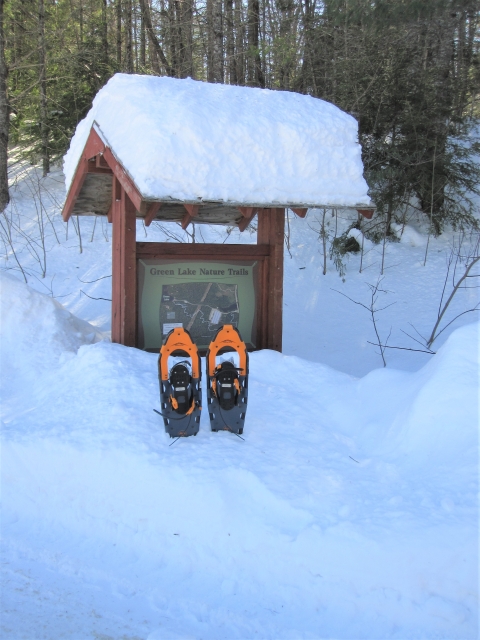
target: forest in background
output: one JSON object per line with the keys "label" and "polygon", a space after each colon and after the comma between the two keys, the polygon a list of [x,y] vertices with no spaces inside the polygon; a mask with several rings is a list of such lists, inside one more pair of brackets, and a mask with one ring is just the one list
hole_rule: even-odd
{"label": "forest in background", "polygon": [[480,194],[479,140],[480,56],[479,9],[475,0],[141,0],[0,0],[0,210],[4,210],[9,198],[2,186],[7,180],[7,149],[14,147],[29,161],[42,164],[44,176],[67,149],[77,123],[85,116],[96,93],[115,72],[151,74],[306,93],[332,102],[358,119],[366,177],[382,231],[373,225],[371,236],[389,234],[391,221],[400,221],[407,207],[416,208],[438,235],[447,223],[460,228],[478,228],[478,198]]}

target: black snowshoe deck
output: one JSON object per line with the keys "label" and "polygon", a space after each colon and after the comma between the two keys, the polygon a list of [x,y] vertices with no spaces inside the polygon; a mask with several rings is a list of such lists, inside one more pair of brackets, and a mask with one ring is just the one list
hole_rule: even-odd
{"label": "black snowshoe deck", "polygon": [[[193,342],[189,333],[184,328],[175,328],[167,335],[161,348],[158,362],[161,408],[161,414],[164,420],[166,432],[173,438],[190,436],[198,434],[201,411],[201,363],[197,348]],[[186,358],[185,360],[175,363],[169,371],[168,364],[169,356]]]}
{"label": "black snowshoe deck", "polygon": [[[206,358],[207,378],[207,397],[209,414],[212,431],[226,430],[236,434],[242,434],[244,426],[248,397],[248,355],[246,346],[236,328],[231,325],[225,325],[219,329],[210,345]],[[222,355],[228,352],[234,352],[238,354],[240,363],[238,367],[227,360],[217,365],[216,359],[218,355]]]}

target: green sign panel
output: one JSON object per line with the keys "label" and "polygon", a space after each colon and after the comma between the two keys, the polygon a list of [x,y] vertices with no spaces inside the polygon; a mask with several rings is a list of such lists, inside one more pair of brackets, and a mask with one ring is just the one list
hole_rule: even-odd
{"label": "green sign panel", "polygon": [[256,297],[258,265],[255,261],[242,260],[229,262],[199,261],[182,261],[147,259],[139,259],[137,264],[138,284],[138,341],[140,348],[147,350],[158,350],[169,331],[176,327],[183,327],[189,331],[198,348],[207,348],[219,327],[224,324],[231,324],[238,328],[244,340],[251,349],[256,347]]}

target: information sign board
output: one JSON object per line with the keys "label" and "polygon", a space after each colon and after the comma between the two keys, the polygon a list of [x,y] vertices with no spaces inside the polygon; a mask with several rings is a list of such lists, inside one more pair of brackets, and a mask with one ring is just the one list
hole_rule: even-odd
{"label": "information sign board", "polygon": [[138,303],[137,332],[137,343],[139,347],[149,351],[157,351],[170,330],[176,327],[182,327],[188,330],[199,349],[206,349],[220,326],[224,324],[231,324],[238,328],[248,348],[255,349],[257,341],[257,316],[259,263],[255,260],[234,260],[230,261],[157,259],[137,259]]}

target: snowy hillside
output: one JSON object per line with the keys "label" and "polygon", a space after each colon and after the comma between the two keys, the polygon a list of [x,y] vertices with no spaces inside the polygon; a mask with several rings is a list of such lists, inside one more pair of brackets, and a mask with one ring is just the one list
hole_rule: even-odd
{"label": "snowy hillside", "polygon": [[[12,220],[18,215],[30,235],[13,235],[15,254],[2,264],[11,272],[1,273],[2,513],[2,637],[13,639],[102,638],[159,639],[440,638],[478,638],[478,360],[479,326],[473,313],[466,314],[440,336],[437,355],[391,350],[384,370],[373,343],[375,335],[367,312],[334,290],[367,303],[369,284],[377,281],[381,248],[369,246],[360,275],[358,255],[350,258],[344,283],[330,261],[324,277],[317,230],[320,212],[310,212],[306,220],[291,220],[290,250],[285,257],[285,354],[266,351],[252,353],[249,401],[243,441],[227,433],[212,434],[203,415],[199,436],[172,443],[153,409],[159,407],[156,356],[108,342],[109,310],[111,245],[107,226],[81,219],[82,254],[78,232],[52,217],[55,200],[61,202],[60,174],[49,179],[42,200],[47,242],[28,243],[38,226],[31,194],[36,184],[33,176],[20,180]],[[412,323],[425,336],[435,321],[450,236],[432,240],[424,268],[425,239],[410,225],[399,243],[387,245],[384,304],[397,303],[379,314],[379,331],[385,338],[392,326],[391,344],[398,344]],[[475,289],[459,292],[448,319],[476,304]],[[254,242],[254,235],[231,233],[228,241]],[[157,228],[147,238],[159,240],[164,232]],[[196,229],[210,239],[220,231]],[[15,259],[21,264],[29,282],[26,286]]]}

